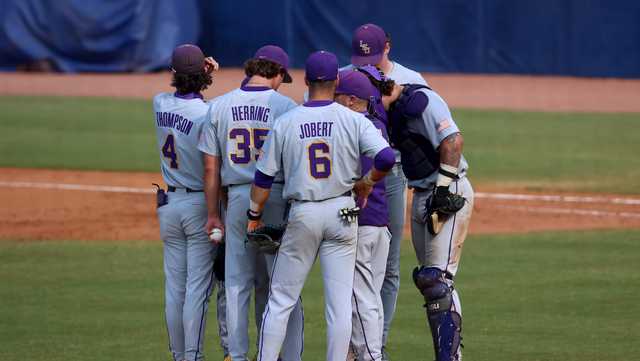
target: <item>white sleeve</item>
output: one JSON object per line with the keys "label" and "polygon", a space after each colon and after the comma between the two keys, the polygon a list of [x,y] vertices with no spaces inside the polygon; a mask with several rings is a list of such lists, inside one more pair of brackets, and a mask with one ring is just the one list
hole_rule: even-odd
{"label": "white sleeve", "polygon": [[258,160],[256,164],[256,169],[269,176],[275,176],[280,171],[281,167],[283,141],[282,132],[282,127],[278,126],[282,123],[276,120],[274,128],[268,133],[264,144],[260,151]]}
{"label": "white sleeve", "polygon": [[213,114],[214,114],[213,108],[214,107],[210,106],[205,119],[205,123],[202,130],[198,144],[198,149],[202,152],[214,156],[220,156],[220,151],[216,128],[214,124]]}

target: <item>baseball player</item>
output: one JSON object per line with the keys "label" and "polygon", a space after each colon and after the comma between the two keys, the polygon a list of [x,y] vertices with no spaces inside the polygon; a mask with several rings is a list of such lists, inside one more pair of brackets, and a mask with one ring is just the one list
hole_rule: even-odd
{"label": "baseball player", "polygon": [[[284,173],[285,181],[283,196],[292,202],[286,231],[276,257],[271,277],[269,298],[261,326],[258,361],[276,361],[283,341],[288,320],[295,306],[307,276],[317,256],[321,262],[325,293],[327,328],[327,360],[344,360],[347,355],[351,331],[351,302],[356,254],[357,225],[353,218],[355,202],[352,196],[352,189],[360,196],[364,207],[374,184],[383,178],[394,162],[393,152],[374,125],[365,116],[333,102],[338,74],[337,59],[333,53],[319,51],[310,55],[306,62],[305,73],[310,100],[281,116],[268,136],[259,159],[251,194],[251,202],[247,211],[249,232],[255,229],[261,224],[264,208],[279,173]],[[360,154],[374,158],[374,166],[360,181]]]}
{"label": "baseball player", "polygon": [[390,137],[401,153],[402,166],[413,192],[412,217],[411,227],[413,244],[420,267],[416,267],[413,274],[414,282],[424,297],[427,316],[433,339],[436,361],[446,361],[459,360],[461,356],[461,336],[462,324],[460,300],[454,285],[454,278],[457,272],[462,248],[467,232],[473,207],[474,192],[466,176],[468,165],[462,154],[463,138],[444,100],[430,88],[422,85],[396,86],[392,95],[383,101],[390,104],[389,119],[391,127]]}
{"label": "baseball player", "polygon": [[[394,316],[400,280],[400,249],[405,221],[407,180],[404,175],[400,163],[400,154],[396,151],[396,164],[385,179],[387,196],[389,208],[389,226],[392,236],[387,263],[386,273],[381,293],[384,309],[384,316],[383,349],[387,342],[390,325]],[[387,79],[393,80],[398,84],[417,84],[428,85],[419,73],[408,68],[389,58],[392,43],[390,35],[380,27],[374,24],[363,24],[355,30],[352,37],[352,66],[374,65],[384,73]],[[387,361],[388,357],[385,351],[383,359]],[[379,114],[383,114],[383,109],[378,107]]]}
{"label": "baseball player", "polygon": [[[268,275],[274,261],[274,256],[260,253],[254,245],[245,243],[247,220],[245,215],[249,200],[249,193],[259,152],[277,117],[296,106],[295,101],[276,92],[282,83],[290,83],[292,79],[288,72],[288,56],[280,47],[268,45],[259,49],[253,58],[245,63],[245,72],[248,78],[243,86],[213,100],[207,118],[207,122],[198,148],[204,152],[207,169],[211,172],[205,188],[209,204],[217,204],[220,186],[228,188],[227,220],[223,226],[214,207],[210,207],[207,231],[216,228],[224,229],[226,234],[225,281],[227,304],[227,317],[231,359],[235,361],[247,360],[248,346],[248,312],[251,289],[257,277]],[[286,343],[282,353],[282,361],[300,360],[303,348],[303,319],[301,302],[298,297],[294,303],[294,316],[290,319]],[[273,224],[284,224],[286,203],[282,196],[283,179],[279,174],[274,185],[274,191],[269,199],[265,220]],[[257,319],[262,321],[262,312]]]}
{"label": "baseball player", "polygon": [[160,93],[154,97],[153,104],[162,175],[169,193],[159,190],[157,214],[160,226],[160,233],[164,246],[165,296],[165,310],[170,350],[175,361],[187,361],[202,360],[205,324],[209,298],[214,287],[213,256],[215,245],[210,242],[205,229],[207,218],[206,200],[203,191],[203,161],[197,146],[208,108],[199,93],[212,84],[211,71],[217,69],[217,63],[210,58],[205,58],[201,50],[195,45],[186,44],[177,47],[172,54],[173,85],[176,89],[176,93]]}
{"label": "baseball player", "polygon": [[[381,360],[381,354],[383,323],[383,308],[380,293],[385,274],[388,251],[391,235],[387,227],[388,221],[388,212],[385,193],[385,185],[383,179],[374,185],[372,193],[368,197],[367,205],[360,213],[358,220],[358,237],[352,303],[352,334],[351,341],[353,354],[357,360]],[[368,69],[350,70],[344,70],[339,73],[339,83],[336,89],[336,102],[364,115],[368,118],[387,140],[387,135],[385,123],[376,117],[375,104],[381,100],[381,94],[373,85],[366,74],[380,77],[380,72],[372,65]],[[361,156],[362,173],[366,174],[373,165],[373,159]]]}

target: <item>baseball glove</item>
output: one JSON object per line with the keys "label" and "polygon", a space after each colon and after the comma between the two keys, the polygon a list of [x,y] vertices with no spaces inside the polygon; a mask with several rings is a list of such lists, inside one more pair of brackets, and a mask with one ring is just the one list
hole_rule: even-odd
{"label": "baseball glove", "polygon": [[466,204],[466,199],[460,195],[451,193],[446,185],[435,188],[428,210],[426,223],[429,231],[432,235],[436,235],[441,231],[442,227],[449,217],[459,211]]}
{"label": "baseball glove", "polygon": [[286,228],[286,224],[281,225],[264,225],[257,228],[253,231],[246,234],[246,242],[253,244],[257,247],[259,251],[272,254],[276,253],[281,243],[281,239],[285,232]]}

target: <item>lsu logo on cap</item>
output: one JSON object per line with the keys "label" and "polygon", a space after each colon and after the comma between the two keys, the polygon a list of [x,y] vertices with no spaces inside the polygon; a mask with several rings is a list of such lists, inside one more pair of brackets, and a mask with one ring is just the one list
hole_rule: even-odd
{"label": "lsu logo on cap", "polygon": [[364,41],[360,40],[359,45],[359,46],[364,54],[369,54],[371,50],[368,44],[363,42]]}

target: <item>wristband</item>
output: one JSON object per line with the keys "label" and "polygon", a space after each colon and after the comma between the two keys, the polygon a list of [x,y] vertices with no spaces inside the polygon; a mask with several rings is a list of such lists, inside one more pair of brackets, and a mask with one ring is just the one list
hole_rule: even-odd
{"label": "wristband", "polygon": [[249,209],[253,212],[257,214],[260,214],[260,208],[259,204],[255,202],[251,199],[250,200],[250,205]]}
{"label": "wristband", "polygon": [[261,219],[261,213],[252,211],[251,209],[248,209],[246,215],[247,213],[247,218],[252,221],[257,221]]}
{"label": "wristband", "polygon": [[448,187],[453,180],[457,180],[458,176],[457,174],[458,170],[456,167],[443,163],[440,164],[439,172],[436,184],[437,186],[441,186]]}

